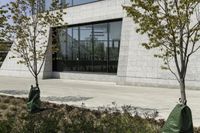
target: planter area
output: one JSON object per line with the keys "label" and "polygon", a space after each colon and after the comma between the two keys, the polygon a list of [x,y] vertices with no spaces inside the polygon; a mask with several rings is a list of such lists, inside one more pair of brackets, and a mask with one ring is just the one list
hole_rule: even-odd
{"label": "planter area", "polygon": [[[136,111],[134,116],[131,115],[129,106],[124,106],[121,111],[111,108],[107,108],[94,111],[88,109],[65,105],[60,105],[52,103],[46,102],[42,102],[42,109],[34,113],[28,113],[26,105],[27,99],[0,95],[0,132],[7,133],[23,133],[21,132],[28,133],[38,133],[36,132],[45,133],[68,133],[66,132],[73,133],[106,133],[134,133],[132,132],[141,133],[159,133],[160,130],[164,123],[164,120],[155,120],[156,115],[152,116],[153,115],[144,115],[146,118],[142,118],[137,114],[141,114]],[[195,133],[200,133],[196,127],[195,129]]]}

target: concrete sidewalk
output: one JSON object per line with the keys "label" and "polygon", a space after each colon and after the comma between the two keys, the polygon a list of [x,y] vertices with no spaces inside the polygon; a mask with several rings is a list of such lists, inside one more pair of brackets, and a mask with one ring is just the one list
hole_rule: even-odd
{"label": "concrete sidewalk", "polygon": [[[54,101],[61,103],[66,103],[72,105],[81,106],[83,102],[87,108],[92,108],[109,105],[114,102],[119,106],[127,105],[131,105],[137,107],[153,109],[157,109],[159,113],[159,117],[163,118],[167,118],[170,112],[177,103],[178,99],[180,95],[179,89],[155,88],[147,87],[125,86],[119,86],[114,83],[106,82],[82,81],[77,80],[55,79],[49,79],[47,80],[40,80],[41,95],[44,97],[57,97],[58,99],[54,98]],[[15,90],[20,91],[20,90],[28,92],[31,84],[34,84],[34,80],[27,78],[0,77],[0,92],[7,90]],[[193,115],[193,121],[195,126],[200,126],[200,91],[196,90],[187,90],[188,104],[192,111]],[[27,93],[18,94],[18,96],[27,96]],[[59,97],[65,97],[65,101],[59,100]]]}

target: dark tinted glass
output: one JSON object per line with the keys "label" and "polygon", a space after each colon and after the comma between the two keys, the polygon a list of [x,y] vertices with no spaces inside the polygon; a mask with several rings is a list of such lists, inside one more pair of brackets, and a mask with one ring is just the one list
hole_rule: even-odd
{"label": "dark tinted glass", "polygon": [[86,26],[81,26],[80,29],[80,60],[79,58],[80,65],[79,67],[80,71],[92,71],[92,53],[93,55],[92,50],[92,25],[88,25]]}
{"label": "dark tinted glass", "polygon": [[82,4],[87,3],[98,1],[99,0],[73,0],[73,5],[78,5]]}
{"label": "dark tinted glass", "polygon": [[[63,7],[72,6],[79,5],[92,2],[98,1],[100,0],[58,0],[58,4],[62,6]],[[51,10],[51,8],[53,0],[43,0],[45,4],[44,3],[45,7],[44,5],[45,8],[43,9],[47,10]]]}
{"label": "dark tinted glass", "polygon": [[56,30],[57,34],[57,39],[58,47],[59,51],[57,52],[55,58],[53,59],[57,62],[53,64],[55,65],[55,68],[54,70],[61,71],[65,71],[66,53],[67,55],[66,50],[66,43],[67,45],[66,38],[66,29],[60,29],[60,28]]}
{"label": "dark tinted glass", "polygon": [[[121,28],[121,21],[114,22],[107,22],[103,23],[86,25],[66,28],[67,27],[60,28],[53,31],[57,31],[57,36],[58,40],[57,42],[59,47],[59,51],[55,54],[53,56],[55,60],[53,60],[53,70],[58,71],[75,71],[98,72],[105,72],[116,73],[117,71],[120,44]],[[55,39],[52,41],[56,43]]]}
{"label": "dark tinted glass", "polygon": [[71,0],[60,0],[60,4],[61,2],[62,7],[72,6],[73,1]]}
{"label": "dark tinted glass", "polygon": [[112,22],[110,23],[109,24],[109,65],[108,67],[110,68],[108,68],[110,72],[116,72],[117,70],[118,62],[119,54],[120,42],[121,32],[121,28],[118,27],[121,27],[121,22]]}
{"label": "dark tinted glass", "polygon": [[94,42],[94,71],[99,72],[107,72],[107,62],[108,64],[107,60],[108,40],[108,24],[106,23],[102,23],[104,24],[95,24],[94,27],[94,32],[93,36]]}
{"label": "dark tinted glass", "polygon": [[68,28],[67,31],[67,51],[66,64],[67,70],[76,71],[78,70],[78,60],[77,62],[78,54],[78,28],[76,27],[72,27],[74,28]]}

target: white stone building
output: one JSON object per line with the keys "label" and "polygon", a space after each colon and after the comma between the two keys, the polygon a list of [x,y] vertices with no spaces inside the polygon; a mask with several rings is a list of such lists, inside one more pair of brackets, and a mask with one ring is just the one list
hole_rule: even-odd
{"label": "white stone building", "polygon": [[[134,85],[155,86],[176,87],[178,84],[174,77],[170,72],[160,69],[161,61],[153,57],[154,50],[148,51],[140,45],[146,38],[140,35],[135,32],[136,26],[131,18],[127,17],[126,12],[123,10],[122,5],[127,4],[129,0],[62,0],[63,4],[69,3],[69,7],[65,9],[67,13],[64,17],[64,21],[68,23],[68,28],[64,27],[58,28],[53,28],[52,31],[56,32],[59,38],[60,51],[55,55],[49,54],[48,58],[47,58],[41,73],[40,77],[45,78],[56,78],[79,79],[84,80],[107,81],[115,82],[122,85]],[[13,54],[11,50],[4,61],[0,70],[0,75],[20,77],[29,77],[31,76],[26,67],[21,64],[17,64],[15,59],[8,59]],[[200,60],[198,55],[194,55],[190,61],[187,77],[187,84],[192,88],[200,88]],[[50,0],[46,0],[45,8],[48,9]],[[49,32],[49,45],[51,45],[52,40]]]}

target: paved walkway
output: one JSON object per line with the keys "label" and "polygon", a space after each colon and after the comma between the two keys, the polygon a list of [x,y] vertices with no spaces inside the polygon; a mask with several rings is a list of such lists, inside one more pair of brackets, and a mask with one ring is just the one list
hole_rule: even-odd
{"label": "paved walkway", "polygon": [[[154,88],[148,87],[124,86],[115,85],[114,83],[101,82],[87,81],[71,80],[61,79],[50,79],[46,80],[40,80],[41,95],[47,100],[52,100],[61,103],[66,103],[72,105],[81,106],[83,102],[87,108],[93,108],[101,106],[111,105],[113,101],[118,105],[116,106],[131,105],[137,107],[153,109],[157,109],[159,113],[159,117],[163,118],[167,118],[170,112],[176,104],[180,95],[179,89]],[[14,90],[17,92],[19,91],[20,93],[16,93],[16,95],[21,96],[27,96],[27,92],[30,90],[30,85],[34,83],[33,79],[25,78],[18,78],[4,77],[0,77],[0,92],[11,93],[4,90]],[[200,126],[200,91],[196,90],[187,90],[188,104],[192,110],[193,116],[193,121],[195,126]]]}

